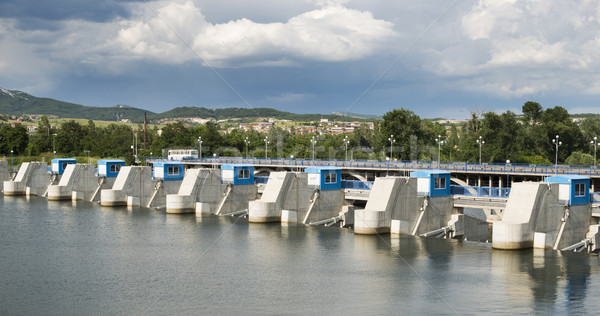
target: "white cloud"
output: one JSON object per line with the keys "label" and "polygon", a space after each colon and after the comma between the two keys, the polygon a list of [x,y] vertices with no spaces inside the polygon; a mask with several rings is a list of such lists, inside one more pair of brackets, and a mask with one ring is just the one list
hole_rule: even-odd
{"label": "white cloud", "polygon": [[328,61],[342,61],[359,59],[374,53],[395,35],[391,23],[381,20],[375,19],[371,13],[346,8],[337,3],[328,3],[321,8],[298,15],[284,22],[266,23],[257,23],[244,18],[220,24],[212,24],[207,22],[200,9],[191,1],[180,3],[159,1],[150,4],[157,11],[147,10],[139,5],[135,6],[138,13],[133,20],[121,22],[122,27],[116,40],[122,48],[139,57],[156,59],[167,63],[178,63],[199,58],[213,66],[275,65],[290,64],[292,59]]}

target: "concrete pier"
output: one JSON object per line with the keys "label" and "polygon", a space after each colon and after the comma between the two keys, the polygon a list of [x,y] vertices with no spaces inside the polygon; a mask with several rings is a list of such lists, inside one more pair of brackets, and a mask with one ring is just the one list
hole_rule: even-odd
{"label": "concrete pier", "polygon": [[206,169],[188,169],[186,172],[177,194],[170,194],[166,195],[166,213],[192,213],[196,212],[196,203],[203,203],[205,204],[200,211],[204,210],[205,213],[210,213],[211,208],[216,209],[217,200],[220,192],[221,182],[218,169]]}
{"label": "concrete pier", "polygon": [[411,177],[390,177],[376,178],[364,210],[355,210],[354,230],[356,234],[372,234],[389,233],[398,234],[421,235],[449,226],[454,212],[453,203],[449,188],[449,173],[434,170],[415,173],[411,173]]}
{"label": "concrete pier", "polygon": [[300,214],[305,214],[309,206],[312,193],[308,186],[308,177],[306,173],[290,172],[272,172],[265,187],[264,192],[260,199],[249,202],[248,218],[249,222],[281,222],[282,218],[282,211],[285,210],[296,212],[294,217],[297,219],[302,218]]}
{"label": "concrete pier", "polygon": [[126,166],[121,168],[112,188],[101,190],[101,195],[100,202],[102,206],[146,206],[150,200],[155,189],[155,184],[152,178],[152,171],[150,166]]}
{"label": "concrete pier", "polygon": [[8,168],[8,161],[4,160],[0,160],[0,179],[1,183],[0,187],[0,191],[4,192],[4,181],[9,181],[10,179],[10,174]]}
{"label": "concrete pier", "polygon": [[94,174],[94,166],[90,164],[68,164],[65,169],[58,184],[48,186],[48,200],[90,200],[93,194],[97,188],[99,183],[99,177]]}
{"label": "concrete pier", "polygon": [[[536,182],[514,183],[501,221],[493,222],[493,229],[492,248],[499,249],[548,248],[559,250],[581,241],[592,228],[593,222],[591,208],[589,201],[589,181],[578,182],[585,177],[578,177],[559,176],[547,178],[548,182]],[[561,177],[566,181],[561,181]]]}
{"label": "concrete pier", "polygon": [[13,180],[4,181],[4,194],[12,196],[21,195],[43,195],[46,191],[52,180],[56,179],[56,177],[49,174],[47,170],[47,164],[44,162],[26,162],[21,165],[17,174]]}

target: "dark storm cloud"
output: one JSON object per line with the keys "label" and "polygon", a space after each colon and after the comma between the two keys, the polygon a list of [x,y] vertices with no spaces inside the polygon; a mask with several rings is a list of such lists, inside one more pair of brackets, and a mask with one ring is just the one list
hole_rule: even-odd
{"label": "dark storm cloud", "polygon": [[17,19],[19,28],[26,29],[34,29],[38,28],[42,29],[51,28],[55,22],[74,19],[98,22],[104,22],[112,20],[118,17],[128,17],[129,13],[123,5],[128,2],[137,2],[135,1],[91,0],[0,0],[0,18],[6,18]]}

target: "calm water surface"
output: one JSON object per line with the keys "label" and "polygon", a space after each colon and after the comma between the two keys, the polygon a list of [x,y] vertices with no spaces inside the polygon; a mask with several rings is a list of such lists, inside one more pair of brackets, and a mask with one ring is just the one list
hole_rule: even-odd
{"label": "calm water surface", "polygon": [[406,236],[399,238],[384,236],[355,236],[350,230],[273,224],[248,224],[246,219],[213,216],[167,215],[163,211],[138,208],[104,208],[89,202],[50,202],[42,198],[0,197],[0,315],[148,315],[249,314],[443,314],[593,314],[599,312],[600,273],[598,256],[585,254],[561,254],[551,251],[497,251],[484,244]]}

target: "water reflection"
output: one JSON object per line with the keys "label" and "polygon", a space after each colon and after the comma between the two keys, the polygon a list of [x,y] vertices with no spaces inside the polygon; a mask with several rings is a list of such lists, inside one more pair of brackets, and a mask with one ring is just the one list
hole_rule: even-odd
{"label": "water reflection", "polygon": [[354,314],[445,314],[538,313],[545,314],[594,313],[600,306],[591,293],[599,292],[600,277],[597,258],[586,254],[562,254],[552,251],[497,251],[485,244],[410,236],[356,235],[346,229],[291,225],[250,223],[244,218],[194,214],[168,215],[162,210],[139,208],[106,208],[87,202],[50,203],[42,198],[5,197],[0,199],[0,282],[0,305],[7,314],[132,314],[265,314],[305,314],[309,313]]}

